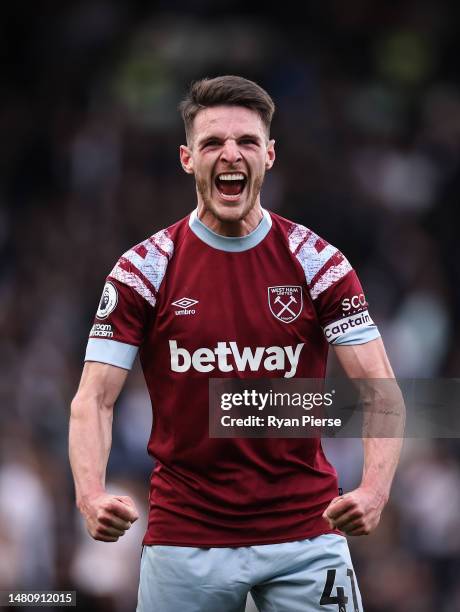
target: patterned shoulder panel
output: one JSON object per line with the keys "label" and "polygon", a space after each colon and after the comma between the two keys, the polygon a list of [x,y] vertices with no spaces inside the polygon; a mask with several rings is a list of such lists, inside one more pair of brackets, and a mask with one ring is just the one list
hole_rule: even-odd
{"label": "patterned shoulder panel", "polygon": [[312,299],[315,300],[318,296],[343,277],[352,269],[351,265],[341,252],[309,229],[299,224],[292,224],[288,234],[289,247],[293,255],[297,258],[303,269]]}
{"label": "patterned shoulder panel", "polygon": [[153,307],[155,306],[158,292],[174,250],[174,244],[167,229],[163,229],[123,254],[114,267],[109,276],[131,287]]}

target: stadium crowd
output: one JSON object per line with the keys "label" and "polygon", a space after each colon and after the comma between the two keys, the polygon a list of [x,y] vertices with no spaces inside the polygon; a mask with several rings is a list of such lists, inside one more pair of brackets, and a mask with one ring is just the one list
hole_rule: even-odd
{"label": "stadium crowd", "polygon": [[[76,589],[79,609],[98,612],[124,612],[134,607],[151,462],[145,451],[153,417],[137,365],[116,407],[113,446],[108,470],[110,487],[137,500],[142,517],[116,545],[91,541],[75,508],[67,451],[69,404],[78,383],[87,336],[106,276],[121,252],[187,214],[195,205],[193,182],[179,169],[178,146],[185,139],[176,107],[191,79],[237,73],[262,83],[278,105],[273,127],[278,157],[263,186],[263,206],[310,227],[344,252],[358,272],[398,378],[458,378],[460,369],[460,243],[455,219],[460,180],[460,86],[457,67],[459,20],[455,2],[306,2],[306,15],[299,19],[233,4],[231,12],[207,0],[197,1],[193,15],[185,3],[112,2],[97,0],[66,3],[46,2],[23,9],[8,2],[0,44],[6,53],[0,113],[0,364],[0,589]],[[453,439],[407,439],[390,501],[376,533],[349,540],[367,612],[452,612],[460,608],[460,432],[452,432]],[[362,457],[360,440],[325,440],[327,454],[338,470],[344,491],[359,483]]]}

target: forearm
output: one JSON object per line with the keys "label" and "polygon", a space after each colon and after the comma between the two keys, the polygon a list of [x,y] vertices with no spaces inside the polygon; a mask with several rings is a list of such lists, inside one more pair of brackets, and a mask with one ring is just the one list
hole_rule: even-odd
{"label": "forearm", "polygon": [[402,446],[402,438],[363,438],[364,454],[364,462],[361,486],[370,490],[384,503],[388,502],[391,486],[399,459]]}
{"label": "forearm", "polygon": [[87,498],[105,490],[105,477],[107,464],[111,446],[111,438],[113,411],[111,405],[105,405],[102,399],[84,399],[77,396],[72,403],[69,434],[69,454],[75,485],[77,505],[81,508]]}
{"label": "forearm", "polygon": [[395,379],[387,379],[385,380],[369,380],[364,383],[366,389],[364,402],[363,429],[364,464],[361,486],[372,490],[385,504],[388,499],[392,483],[401,452],[405,421],[405,407],[403,397]]}
{"label": "forearm", "polygon": [[401,452],[405,419],[405,411],[403,399],[395,379],[377,380],[359,381],[363,411],[363,435],[364,461],[362,481],[357,489],[333,499],[323,515],[331,528],[339,528],[349,535],[368,535],[378,524],[384,507],[388,500],[392,483]]}

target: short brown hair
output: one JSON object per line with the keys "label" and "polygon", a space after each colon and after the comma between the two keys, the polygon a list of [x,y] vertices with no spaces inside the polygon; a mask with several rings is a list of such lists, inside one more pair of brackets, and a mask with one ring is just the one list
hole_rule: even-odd
{"label": "short brown hair", "polygon": [[275,105],[272,99],[264,89],[254,82],[239,76],[227,75],[211,79],[205,78],[192,83],[184,100],[180,103],[179,107],[184,123],[188,143],[191,137],[194,119],[199,111],[205,108],[222,105],[242,106],[257,111],[269,135],[271,122],[275,109]]}

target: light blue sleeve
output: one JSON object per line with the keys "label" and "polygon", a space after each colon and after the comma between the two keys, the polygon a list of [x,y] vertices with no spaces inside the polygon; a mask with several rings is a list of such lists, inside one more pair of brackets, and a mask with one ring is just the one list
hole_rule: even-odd
{"label": "light blue sleeve", "polygon": [[110,339],[89,338],[85,357],[85,361],[92,361],[104,363],[130,370],[133,364],[138,351],[138,347]]}

